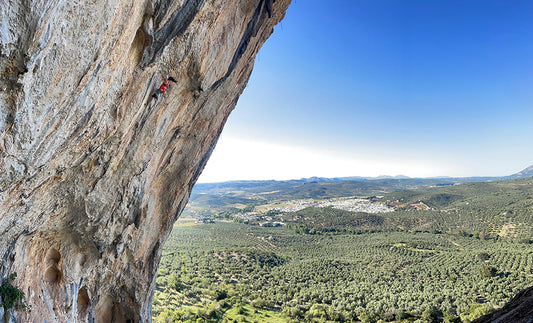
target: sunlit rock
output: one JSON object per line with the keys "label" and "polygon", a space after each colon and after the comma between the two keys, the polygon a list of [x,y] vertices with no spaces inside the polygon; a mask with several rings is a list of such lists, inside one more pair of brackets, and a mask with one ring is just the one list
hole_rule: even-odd
{"label": "sunlit rock", "polygon": [[[0,276],[4,281],[11,272],[19,274],[14,283],[24,292],[30,309],[16,314],[19,321],[44,322],[90,321],[105,322],[142,322],[151,320],[151,301],[161,249],[173,224],[186,204],[190,192],[212,151],[224,124],[249,78],[256,53],[284,15],[290,0],[251,0],[215,1],[193,0],[159,1],[71,1],[61,0],[17,1],[3,0],[0,4],[0,268]],[[178,83],[171,83],[166,95],[153,100],[152,95],[163,81],[171,75]]]}

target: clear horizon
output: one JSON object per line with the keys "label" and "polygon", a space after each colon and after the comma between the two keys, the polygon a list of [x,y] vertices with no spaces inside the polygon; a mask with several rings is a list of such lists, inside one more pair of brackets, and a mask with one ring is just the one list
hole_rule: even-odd
{"label": "clear horizon", "polygon": [[407,3],[389,0],[379,1],[295,1],[291,5],[285,18],[259,53],[249,84],[229,118],[218,145],[199,180],[204,183],[237,180],[295,179],[313,177],[332,177],[394,175],[414,177],[437,177],[503,176],[515,173],[533,164],[533,151],[527,148],[533,140],[532,126],[533,78],[533,48],[529,40],[533,38],[533,3],[517,1],[510,4],[499,1],[411,1]]}

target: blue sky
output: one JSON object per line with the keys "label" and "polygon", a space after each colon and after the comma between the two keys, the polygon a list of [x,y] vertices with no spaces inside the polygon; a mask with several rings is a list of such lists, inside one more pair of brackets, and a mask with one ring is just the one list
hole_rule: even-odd
{"label": "blue sky", "polygon": [[529,1],[346,0],[342,1],[293,0],[285,18],[259,53],[251,79],[235,110],[230,117],[219,143],[201,178],[201,182],[248,179],[285,179],[315,176],[374,176],[383,174],[417,176],[445,176],[504,175],[513,173],[533,164],[532,133],[533,115],[533,2]]}

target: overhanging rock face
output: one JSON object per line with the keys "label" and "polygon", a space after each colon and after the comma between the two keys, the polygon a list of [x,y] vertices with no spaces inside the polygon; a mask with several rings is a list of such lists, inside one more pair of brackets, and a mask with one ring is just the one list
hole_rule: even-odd
{"label": "overhanging rock face", "polygon": [[[151,301],[161,249],[173,224],[186,204],[192,187],[207,161],[227,118],[248,81],[258,50],[284,15],[291,0],[216,0],[132,1],[0,0],[0,172],[0,277],[2,281],[15,271],[18,275],[15,284],[24,291],[30,310],[16,313],[17,320],[27,322],[143,322],[151,320]],[[155,101],[150,97],[169,75],[178,81],[171,84],[166,95]],[[16,315],[12,310],[6,317]]]}

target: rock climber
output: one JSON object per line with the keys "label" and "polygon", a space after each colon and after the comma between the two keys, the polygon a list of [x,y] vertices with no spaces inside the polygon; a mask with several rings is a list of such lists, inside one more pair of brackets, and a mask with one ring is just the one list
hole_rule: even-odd
{"label": "rock climber", "polygon": [[168,79],[163,82],[163,83],[156,92],[151,96],[156,100],[157,100],[159,94],[166,95],[166,91],[170,84],[170,81],[177,83],[175,79],[173,77],[169,77]]}

